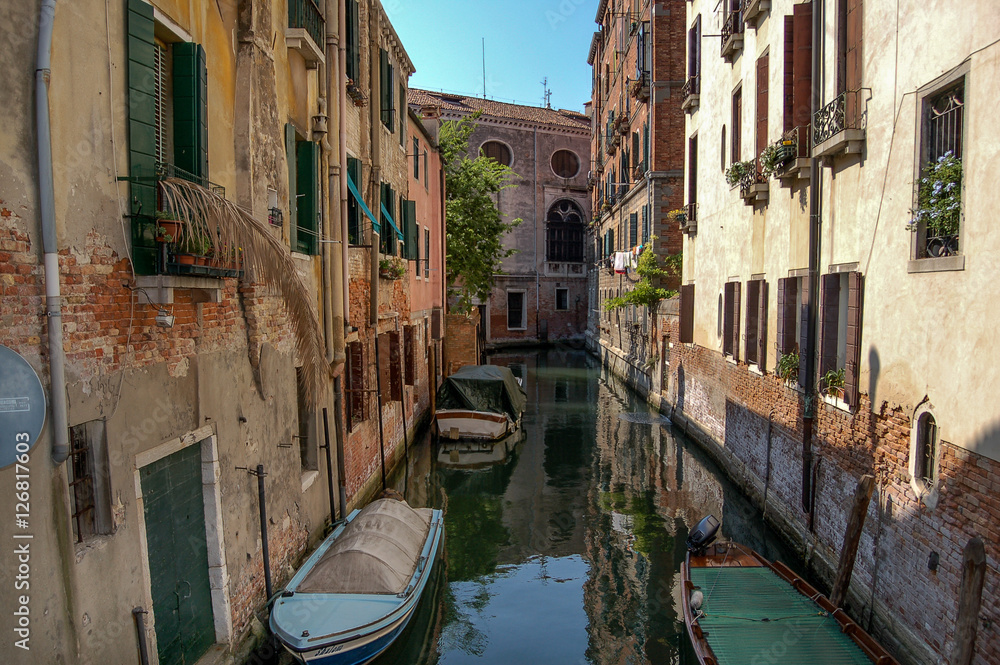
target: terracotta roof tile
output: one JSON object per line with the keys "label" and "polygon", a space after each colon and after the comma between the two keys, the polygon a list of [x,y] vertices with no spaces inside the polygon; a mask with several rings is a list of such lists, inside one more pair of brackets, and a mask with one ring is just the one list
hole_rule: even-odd
{"label": "terracotta roof tile", "polygon": [[506,119],[584,129],[589,128],[590,120],[586,115],[578,112],[515,104],[480,98],[409,88],[408,93],[408,103],[417,106],[439,106],[444,114],[448,112],[471,113],[481,109],[483,115],[501,119]]}

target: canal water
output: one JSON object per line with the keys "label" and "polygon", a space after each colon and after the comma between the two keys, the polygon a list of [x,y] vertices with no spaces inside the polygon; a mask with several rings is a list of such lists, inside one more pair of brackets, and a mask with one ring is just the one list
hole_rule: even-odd
{"label": "canal water", "polygon": [[413,506],[446,507],[446,553],[407,631],[376,663],[382,665],[556,663],[696,664],[682,620],[679,571],[689,530],[706,514],[715,514],[722,522],[721,537],[741,541],[770,558],[794,564],[794,556],[764,524],[761,515],[694,443],[673,427],[585,351],[567,348],[498,354],[489,362],[509,366],[524,382],[528,398],[522,434],[493,451],[474,445],[441,444],[429,436],[415,444],[393,484]]}

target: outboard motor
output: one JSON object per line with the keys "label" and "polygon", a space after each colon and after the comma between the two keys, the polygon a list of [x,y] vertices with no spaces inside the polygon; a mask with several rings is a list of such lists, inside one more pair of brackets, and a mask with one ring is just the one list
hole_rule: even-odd
{"label": "outboard motor", "polygon": [[692,531],[687,539],[686,544],[688,550],[691,554],[698,555],[703,554],[707,547],[715,541],[720,526],[720,522],[715,516],[710,514],[702,519]]}

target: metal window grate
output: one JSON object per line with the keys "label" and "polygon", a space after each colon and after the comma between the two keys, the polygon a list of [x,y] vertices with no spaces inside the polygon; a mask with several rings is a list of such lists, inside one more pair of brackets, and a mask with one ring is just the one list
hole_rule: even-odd
{"label": "metal window grate", "polygon": [[76,542],[81,542],[95,533],[95,500],[93,467],[90,443],[87,434],[87,424],[70,427],[70,461],[68,465],[71,506],[71,516]]}
{"label": "metal window grate", "polygon": [[962,140],[964,113],[964,82],[934,97],[928,105],[928,161],[933,161],[950,152],[961,160],[963,147]]}
{"label": "metal window grate", "polygon": [[166,93],[165,89],[166,75],[166,50],[157,44],[154,48],[154,107],[155,129],[155,157],[157,162],[164,163],[168,161],[166,151]]}

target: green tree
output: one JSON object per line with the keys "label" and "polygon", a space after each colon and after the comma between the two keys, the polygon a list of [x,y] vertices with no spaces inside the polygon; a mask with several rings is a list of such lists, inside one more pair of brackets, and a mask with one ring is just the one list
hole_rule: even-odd
{"label": "green tree", "polygon": [[457,297],[456,311],[467,312],[472,308],[474,299],[488,300],[492,289],[494,275],[502,272],[501,261],[517,251],[503,247],[503,236],[520,223],[521,219],[505,221],[496,204],[497,195],[503,190],[517,185],[512,181],[518,176],[511,168],[482,155],[469,158],[469,138],[475,129],[478,113],[458,121],[442,122],[439,143],[446,176],[447,252],[447,281],[449,293]]}

